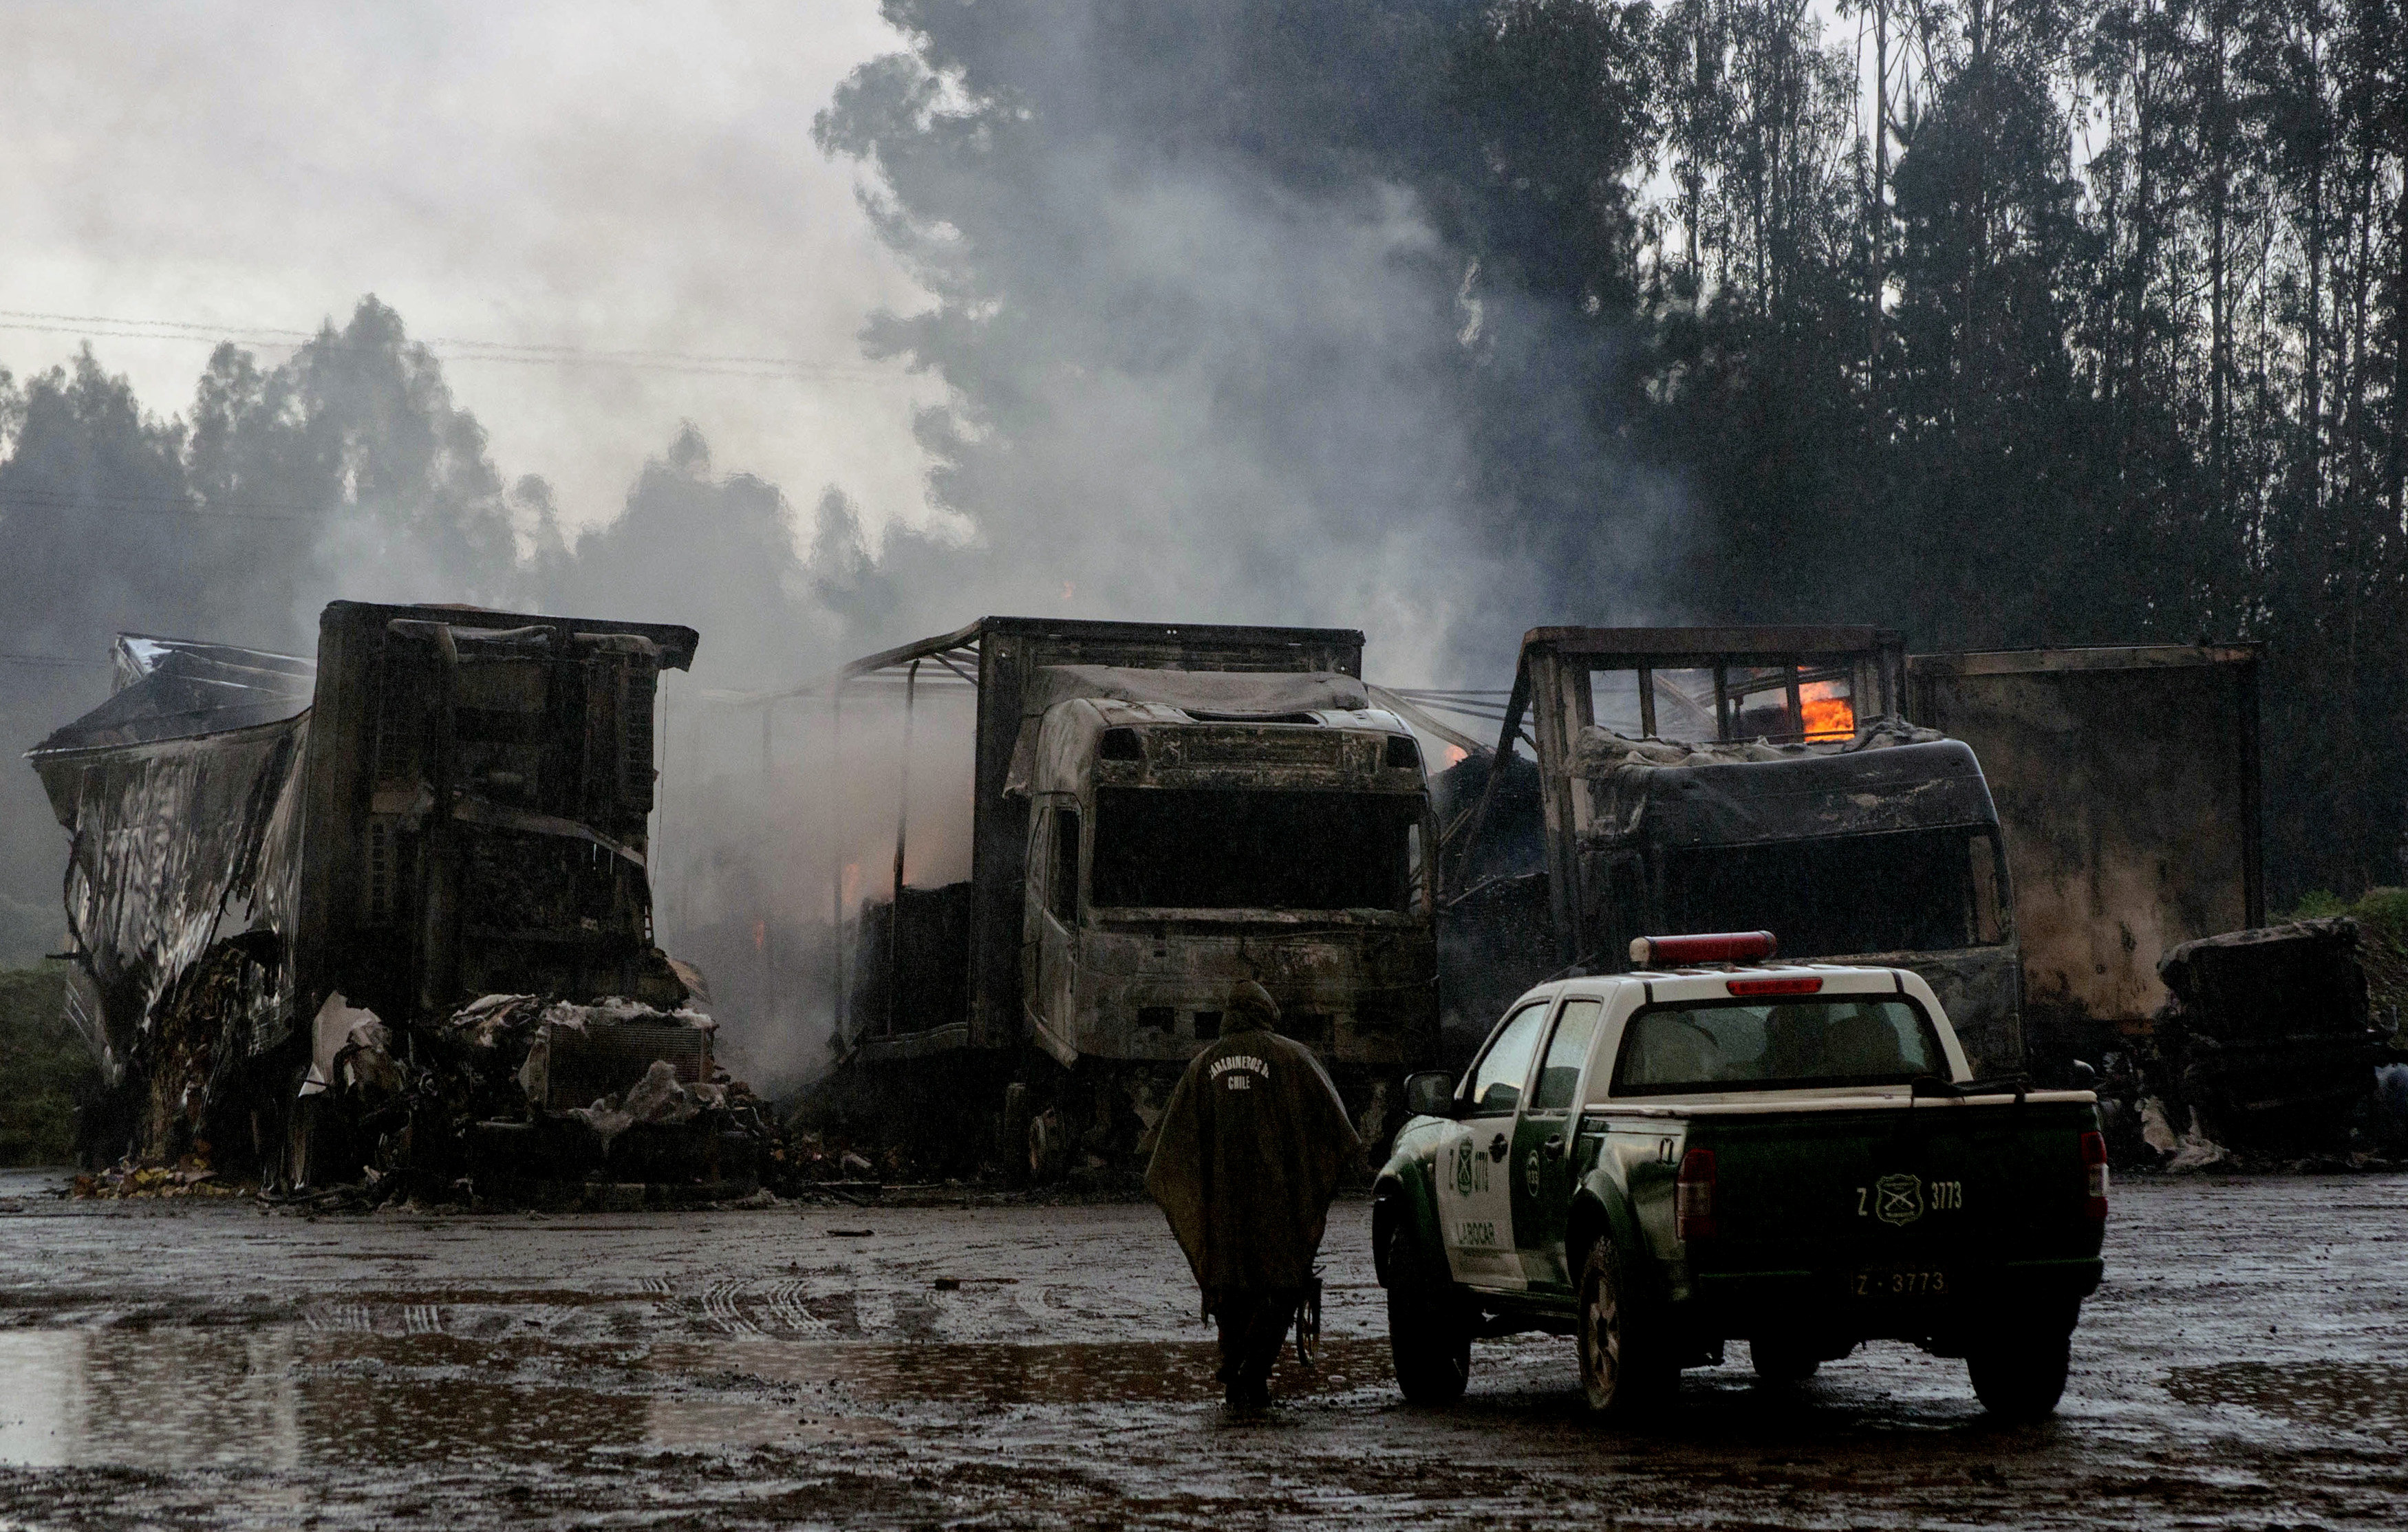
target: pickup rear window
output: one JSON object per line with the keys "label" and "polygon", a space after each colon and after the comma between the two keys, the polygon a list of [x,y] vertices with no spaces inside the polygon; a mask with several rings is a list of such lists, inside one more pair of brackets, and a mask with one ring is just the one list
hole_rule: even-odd
{"label": "pickup rear window", "polygon": [[1722,1001],[1650,1007],[1637,1013],[1626,1026],[1611,1094],[1621,1096],[1904,1083],[1925,1075],[1947,1079],[1950,1071],[1936,1033],[1919,1005],[1901,997],[1840,995],[1770,1004]]}

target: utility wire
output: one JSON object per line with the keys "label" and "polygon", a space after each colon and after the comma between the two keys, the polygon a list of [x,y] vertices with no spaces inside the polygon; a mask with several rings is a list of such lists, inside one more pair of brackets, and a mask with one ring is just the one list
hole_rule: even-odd
{"label": "utility wire", "polygon": [[[506,342],[457,336],[432,336],[412,340],[450,361],[486,361],[542,365],[597,366],[714,376],[896,385],[911,379],[888,371],[773,355],[700,352],[672,349],[595,349],[543,342]],[[251,347],[295,349],[314,343],[341,347],[352,345],[333,330],[308,331],[261,325],[224,326],[207,322],[89,315],[0,308],[0,330],[211,344],[229,342]]]}
{"label": "utility wire", "polygon": [[350,512],[377,510],[378,502],[334,501],[318,507],[289,503],[230,501],[203,503],[188,496],[160,495],[155,496],[64,492],[0,490],[0,509],[65,511],[104,510],[134,515],[185,516],[204,521],[253,522],[321,522]]}
{"label": "utility wire", "polygon": [[114,662],[81,659],[64,656],[17,653],[0,651],[0,663],[29,666],[103,668],[114,668]]}

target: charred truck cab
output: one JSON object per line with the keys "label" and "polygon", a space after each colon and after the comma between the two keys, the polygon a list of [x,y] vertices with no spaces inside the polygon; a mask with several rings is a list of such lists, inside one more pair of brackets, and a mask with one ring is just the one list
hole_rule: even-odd
{"label": "charred truck cab", "polygon": [[1267,677],[1154,673],[1092,666],[1048,669],[1046,692],[1071,694],[1045,709],[1036,732],[1028,884],[1024,915],[1023,999],[1033,1039],[1067,1067],[1086,1056],[1183,1064],[1199,1044],[1218,1036],[1227,989],[1241,979],[1260,981],[1283,1008],[1282,1029],[1340,1068],[1400,1069],[1433,1019],[1430,823],[1418,747],[1400,721],[1369,706],[1358,680],[1331,673]]}
{"label": "charred truck cab", "polygon": [[896,886],[860,905],[853,975],[843,984],[842,1056],[885,1110],[914,1097],[947,1101],[965,1130],[981,1117],[995,1129],[963,1133],[956,1157],[996,1152],[1009,1171],[1048,1178],[1090,1156],[1126,1163],[1190,1056],[1218,1034],[1228,988],[1251,978],[1282,1006],[1281,1030],[1315,1049],[1358,1115],[1375,1109],[1436,1047],[1433,825],[1419,747],[1398,716],[1375,708],[1361,678],[1360,633],[987,618],[959,632],[853,663],[845,680],[911,680],[926,663],[978,688],[971,878],[935,890]]}
{"label": "charred truck cab", "polygon": [[[1538,756],[1552,964],[1618,972],[1633,938],[1646,933],[1765,929],[1782,932],[1783,958],[1904,968],[1923,978],[1950,1013],[1977,1074],[2014,1068],[2021,1061],[2018,953],[2000,821],[1980,765],[1969,746],[1903,722],[1904,637],[1883,629],[1544,629],[1526,635],[1499,745],[1507,749],[1528,716]],[[1474,895],[1484,802],[1472,810],[1455,883]]]}

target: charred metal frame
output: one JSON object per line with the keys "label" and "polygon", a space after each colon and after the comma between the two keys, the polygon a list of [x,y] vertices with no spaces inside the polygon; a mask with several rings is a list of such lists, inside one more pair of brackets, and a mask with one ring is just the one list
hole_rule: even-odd
{"label": "charred metal frame", "polygon": [[[1567,761],[1580,730],[1595,723],[1591,679],[1598,671],[1636,671],[1643,733],[1654,737],[1657,731],[1656,671],[1704,669],[1714,673],[1715,740],[1729,740],[1736,715],[1731,670],[1786,667],[1789,716],[1799,719],[1799,688],[1815,680],[1848,679],[1856,717],[1898,712],[1905,702],[1905,639],[1899,630],[1864,626],[1825,627],[1643,628],[1541,627],[1526,633],[1495,749],[1500,760],[1521,739],[1541,761]],[[1549,845],[1550,888],[1558,932],[1577,930],[1577,871],[1570,841],[1570,782],[1558,775],[1542,780],[1541,795]],[[1480,799],[1441,834],[1441,870],[1469,868],[1502,771],[1491,771]],[[1461,845],[1448,863],[1445,852],[1460,835]],[[1526,711],[1535,733],[1522,729]]]}

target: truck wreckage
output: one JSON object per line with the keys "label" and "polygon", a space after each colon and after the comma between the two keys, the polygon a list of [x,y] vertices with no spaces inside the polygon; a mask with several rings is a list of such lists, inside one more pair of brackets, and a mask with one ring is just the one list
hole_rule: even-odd
{"label": "truck wreckage", "polygon": [[1360,632],[988,617],[953,633],[859,659],[818,685],[839,721],[847,694],[900,687],[907,761],[913,697],[931,683],[976,692],[969,878],[932,889],[908,886],[899,823],[891,888],[847,910],[839,877],[835,909],[855,955],[836,976],[838,1067],[825,1095],[840,1113],[903,1113],[932,1127],[924,1142],[965,1170],[992,1155],[1013,1180],[1129,1164],[1186,1061],[1217,1033],[1230,985],[1255,979],[1283,1008],[1283,1030],[1316,1050],[1372,1139],[1394,1126],[1394,1087],[1436,1044],[1433,832],[1420,749],[1405,723],[1363,680]]}
{"label": "truck wreckage", "polygon": [[[1782,933],[1783,955],[1909,967],[1942,994],[1980,1071],[2069,1079],[2077,1056],[2101,1061],[2111,1133],[2133,1158],[2219,1135],[2238,1148],[2301,1144],[2342,1119],[2381,1053],[2350,941],[2324,924],[2261,930],[2254,650],[2200,646],[1909,656],[1883,629],[1541,629],[1527,637],[1494,751],[1434,721],[1412,697],[1363,683],[1359,633],[996,618],[853,663],[812,692],[900,694],[907,764],[913,696],[934,683],[976,698],[968,880],[910,887],[897,822],[893,888],[856,904],[836,880],[838,1069],[823,1102],[927,1107],[952,1132],[931,1163],[1040,1178],[1127,1158],[1236,978],[1263,981],[1332,1070],[1372,1141],[1395,1124],[1397,1080],[1484,1032],[1506,998],[1566,966],[1614,970],[1632,931],[1761,927]],[[284,1189],[346,1183],[538,1196],[631,1181],[703,1196],[749,1190],[773,1131],[758,1102],[717,1067],[701,980],[653,946],[647,837],[659,672],[692,665],[692,629],[448,608],[330,605],[315,661],[222,645],[125,636],[111,698],[28,753],[70,838],[68,1017],[101,1064],[108,1093],[82,1121],[87,1159],[213,1167]],[[1431,780],[1409,724],[1467,754]]]}
{"label": "truck wreckage", "polygon": [[2335,1147],[2354,1103],[2369,1095],[2383,1033],[2371,1028],[2355,934],[2334,921],[2266,928],[2259,823],[2257,650],[2250,645],[2145,646],[1909,655],[1898,632],[1830,627],[1737,629],[1536,629],[1527,635],[1495,752],[1482,751],[1433,782],[1445,830],[1440,928],[1451,1030],[1484,1025],[1512,995],[1566,966],[1614,972],[1632,933],[1754,928],[1779,932],[1783,957],[1906,966],[1941,995],[1979,1072],[2071,1083],[2092,1060],[2120,1160]]}
{"label": "truck wreckage", "polygon": [[[1526,635],[1496,751],[1478,764],[1479,794],[1450,794],[1448,948],[1488,954],[1467,1002],[1484,1013],[1562,966],[1619,972],[1633,937],[1645,933],[1764,929],[1779,933],[1782,956],[1912,969],[1940,995],[1979,1074],[2020,1067],[2017,949],[2000,817],[1972,749],[1903,719],[1907,662],[1899,634],[1865,628],[1717,630],[1543,628]],[[1532,723],[1538,814],[1493,815],[1519,763],[1508,762],[1526,714]]]}
{"label": "truck wreckage", "polygon": [[131,636],[118,641],[114,694],[28,753],[71,844],[65,888],[69,1019],[101,1065],[107,1095],[81,1124],[87,1158],[196,1164],[287,1190],[354,1181],[415,1191],[644,1184],[749,1192],[762,1114],[714,1063],[701,981],[652,945],[646,828],[654,793],[653,700],[661,670],[689,667],[698,640],[688,627],[337,601],[322,612],[317,661],[222,645]]}

